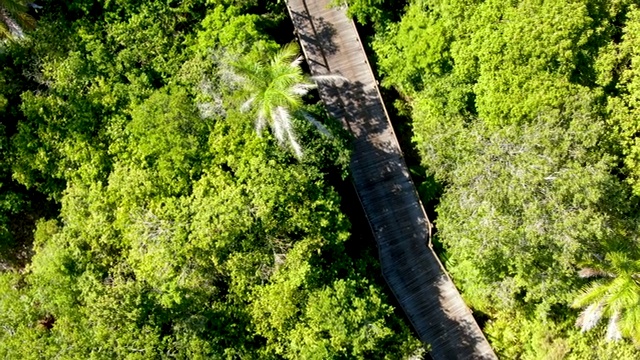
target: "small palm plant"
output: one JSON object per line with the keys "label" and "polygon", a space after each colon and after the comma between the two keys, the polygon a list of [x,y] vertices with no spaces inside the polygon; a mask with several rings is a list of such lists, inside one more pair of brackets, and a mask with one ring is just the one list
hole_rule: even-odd
{"label": "small palm plant", "polygon": [[571,306],[584,309],[575,324],[583,331],[587,331],[595,327],[603,317],[609,318],[606,340],[618,340],[624,337],[629,337],[640,343],[640,261],[631,259],[628,252],[615,251],[607,254],[602,262],[593,263],[592,266],[582,269],[578,274],[584,278],[598,278],[592,284],[583,289]]}
{"label": "small palm plant", "polygon": [[33,29],[35,26],[35,19],[27,13],[29,6],[27,0],[0,0],[0,40],[7,40],[24,38],[24,29]]}
{"label": "small palm plant", "polygon": [[297,139],[292,122],[292,118],[303,118],[315,125],[325,135],[329,134],[326,128],[312,116],[303,110],[303,102],[302,97],[311,90],[317,87],[316,83],[335,83],[346,81],[345,77],[334,75],[326,75],[309,77],[304,74],[300,66],[303,60],[296,44],[291,43],[284,46],[274,56],[267,60],[255,61],[240,61],[233,64],[231,80],[243,90],[246,100],[239,109],[244,112],[252,110],[256,111],[255,124],[256,131],[261,134],[268,125],[281,146],[290,145],[298,159],[302,157],[302,149]]}

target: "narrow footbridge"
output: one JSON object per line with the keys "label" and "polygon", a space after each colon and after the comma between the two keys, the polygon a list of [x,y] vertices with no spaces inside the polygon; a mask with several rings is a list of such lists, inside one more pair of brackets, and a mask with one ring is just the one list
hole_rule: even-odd
{"label": "narrow footbridge", "polygon": [[355,26],[345,14],[345,9],[330,7],[331,0],[287,0],[288,9],[311,71],[315,75],[340,74],[349,80],[340,85],[319,85],[320,95],[331,115],[341,120],[354,136],[354,151],[351,163],[351,175],[377,243],[383,276],[421,340],[431,346],[430,354],[435,359],[496,359],[495,355],[466,305],[429,244],[429,223],[412,181]]}

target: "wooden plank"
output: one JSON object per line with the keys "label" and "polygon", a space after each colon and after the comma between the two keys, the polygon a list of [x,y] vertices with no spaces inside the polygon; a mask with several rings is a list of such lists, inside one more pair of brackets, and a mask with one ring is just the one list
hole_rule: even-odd
{"label": "wooden plank", "polygon": [[345,15],[344,10],[331,8],[331,0],[288,0],[287,6],[312,73],[316,75],[341,74],[350,81],[338,86],[320,84],[319,93],[329,112],[338,119],[354,136],[354,152],[351,162],[352,178],[376,240],[383,275],[421,340],[431,345],[431,354],[434,359],[496,359],[495,355],[447,273],[430,246],[429,223],[410,176],[370,66],[353,22]]}

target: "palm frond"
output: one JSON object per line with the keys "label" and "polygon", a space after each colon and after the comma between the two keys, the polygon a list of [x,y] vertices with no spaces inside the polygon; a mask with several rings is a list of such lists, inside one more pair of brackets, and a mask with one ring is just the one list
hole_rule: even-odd
{"label": "palm frond", "polygon": [[640,289],[633,279],[628,276],[619,276],[608,285],[608,295],[607,299],[608,305],[612,312],[636,306],[640,303]]}
{"label": "palm frond", "polygon": [[328,137],[332,137],[332,135],[328,129],[321,123],[317,120],[310,114],[306,112],[302,111],[300,113],[306,120],[312,124],[324,135]]}
{"label": "palm frond", "polygon": [[600,279],[583,288],[573,302],[572,307],[582,308],[586,306],[576,321],[576,326],[580,327],[582,331],[586,331],[594,327],[600,318],[605,317],[609,318],[606,336],[607,340],[618,340],[626,336],[631,337],[640,343],[640,285],[637,279],[640,272],[640,261],[632,259],[632,252],[618,250],[607,252],[604,258],[600,257],[589,266],[581,270],[579,274],[582,278],[599,277]]}
{"label": "palm frond", "polygon": [[292,62],[291,62],[289,66],[293,68],[299,68],[299,67],[302,63],[304,61],[304,57],[301,55],[300,55]]}
{"label": "palm frond", "polygon": [[601,300],[605,297],[608,291],[608,287],[606,285],[603,281],[596,281],[581,290],[578,295],[574,300],[571,306],[575,308],[580,308]]}
{"label": "palm frond", "polygon": [[0,28],[0,37],[8,39],[21,39],[25,37],[24,31],[25,29],[29,30],[35,28],[36,20],[27,13],[29,7],[26,0],[0,0]]}
{"label": "palm frond", "polygon": [[[256,131],[260,134],[267,125],[272,129],[273,134],[279,145],[284,146],[288,144],[299,159],[302,155],[302,148],[297,139],[292,123],[292,114],[298,115],[302,113],[303,101],[301,97],[318,86],[310,80],[321,82],[330,82],[334,83],[346,81],[345,77],[334,75],[327,75],[316,77],[311,79],[304,74],[300,66],[304,58],[299,55],[299,48],[296,43],[290,43],[282,47],[276,54],[265,60],[252,61],[248,59],[231,62],[228,67],[221,66],[221,79],[240,88],[240,95],[246,95],[246,99],[240,106],[240,111],[245,112],[257,108],[258,115],[255,121]],[[315,119],[302,115],[325,135],[330,136],[329,131]]]}
{"label": "palm frond", "polygon": [[285,134],[286,130],[285,128],[287,125],[289,120],[289,115],[287,110],[280,106],[275,109],[273,113],[273,126],[274,134],[277,140],[281,144],[285,144]]}
{"label": "palm frond", "polygon": [[241,105],[240,110],[242,112],[246,112],[250,109],[252,104],[253,104],[256,99],[255,95],[247,100]]}
{"label": "palm frond", "polygon": [[622,314],[618,322],[618,326],[623,336],[626,336],[634,339],[640,343],[640,303],[636,306],[625,310]]}
{"label": "palm frond", "polygon": [[302,149],[296,138],[294,133],[291,128],[287,129],[288,140],[291,146],[294,151],[294,153],[298,159],[302,158],[303,154]]}
{"label": "palm frond", "polygon": [[10,14],[14,15],[20,12],[26,12],[28,9],[27,1],[23,0],[0,0],[0,8],[4,9]]}
{"label": "palm frond", "polygon": [[301,96],[305,95],[311,90],[317,88],[316,84],[299,83],[294,85],[291,88],[291,93],[297,95]]}
{"label": "palm frond", "polygon": [[18,22],[14,18],[15,15],[11,13],[7,10],[1,7],[0,8],[0,22],[6,30],[2,33],[8,33],[5,38],[10,39],[15,37],[19,39],[24,38],[24,34],[22,29]]}
{"label": "palm frond", "polygon": [[273,103],[283,106],[285,106],[289,109],[293,111],[299,109],[302,105],[302,101],[299,95],[292,94],[289,89],[283,90],[274,90],[269,92],[268,95],[271,97],[275,97]]}
{"label": "palm frond", "polygon": [[609,253],[606,257],[606,260],[610,262],[612,268],[618,270],[616,271],[622,275],[632,276],[635,275],[640,274],[640,260],[634,260],[630,257],[630,253],[627,251],[618,251]]}
{"label": "palm frond", "polygon": [[10,29],[9,28],[1,18],[1,14],[0,17],[0,39],[7,39],[11,38],[12,34]]}
{"label": "palm frond", "polygon": [[261,110],[258,114],[255,124],[257,134],[260,135],[261,135],[262,132],[267,125],[267,121],[265,115]]}
{"label": "palm frond", "polygon": [[36,20],[30,15],[25,12],[20,12],[14,15],[18,24],[23,28],[30,30],[33,30],[36,26]]}
{"label": "palm frond", "polygon": [[582,332],[588,331],[595,327],[601,318],[603,313],[604,303],[600,302],[601,303],[594,303],[590,305],[581,313],[576,322],[576,326],[580,328]]}
{"label": "palm frond", "polygon": [[618,327],[618,322],[620,314],[621,313],[617,310],[609,320],[608,327],[607,326],[606,340],[609,341],[616,341],[621,339],[622,335]]}
{"label": "palm frond", "polygon": [[582,278],[601,277],[613,277],[614,275],[610,273],[603,271],[603,270],[592,267],[582,268],[578,273],[578,276]]}
{"label": "palm frond", "polygon": [[299,48],[297,43],[292,42],[284,45],[272,60],[272,63],[275,63],[277,65],[288,63],[290,63],[298,57],[299,52]]}
{"label": "palm frond", "polygon": [[350,81],[345,77],[340,75],[334,74],[331,74],[327,75],[320,75],[312,76],[311,79],[316,82],[318,83],[325,84],[337,84]]}

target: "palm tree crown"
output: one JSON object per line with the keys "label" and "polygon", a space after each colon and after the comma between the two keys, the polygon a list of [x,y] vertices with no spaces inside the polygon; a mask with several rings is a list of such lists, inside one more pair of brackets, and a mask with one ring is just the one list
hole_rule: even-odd
{"label": "palm tree crown", "polygon": [[241,107],[241,111],[256,110],[255,124],[256,130],[260,135],[268,125],[280,145],[290,145],[298,159],[302,156],[302,149],[296,137],[291,121],[293,117],[300,117],[309,121],[324,133],[328,134],[327,130],[315,119],[311,115],[304,111],[302,97],[317,86],[314,82],[329,82],[333,83],[347,80],[341,76],[331,75],[308,77],[304,75],[300,66],[304,58],[298,55],[298,46],[292,43],[286,45],[270,59],[255,62],[243,61],[237,62],[233,67],[233,81],[240,85],[245,93],[247,99]]}
{"label": "palm tree crown", "polygon": [[16,38],[20,39],[24,37],[24,29],[33,29],[35,26],[35,19],[27,13],[29,5],[27,0],[0,0],[0,40],[8,40]]}
{"label": "palm tree crown", "polygon": [[609,317],[609,322],[606,336],[608,340],[620,340],[623,336],[631,338],[635,341],[640,342],[640,261],[631,259],[627,252],[615,251],[607,254],[603,262],[594,263],[591,267],[582,269],[579,274],[582,277],[597,277],[597,280],[585,288],[571,306],[584,309],[575,324],[584,331],[594,328],[602,317]]}

